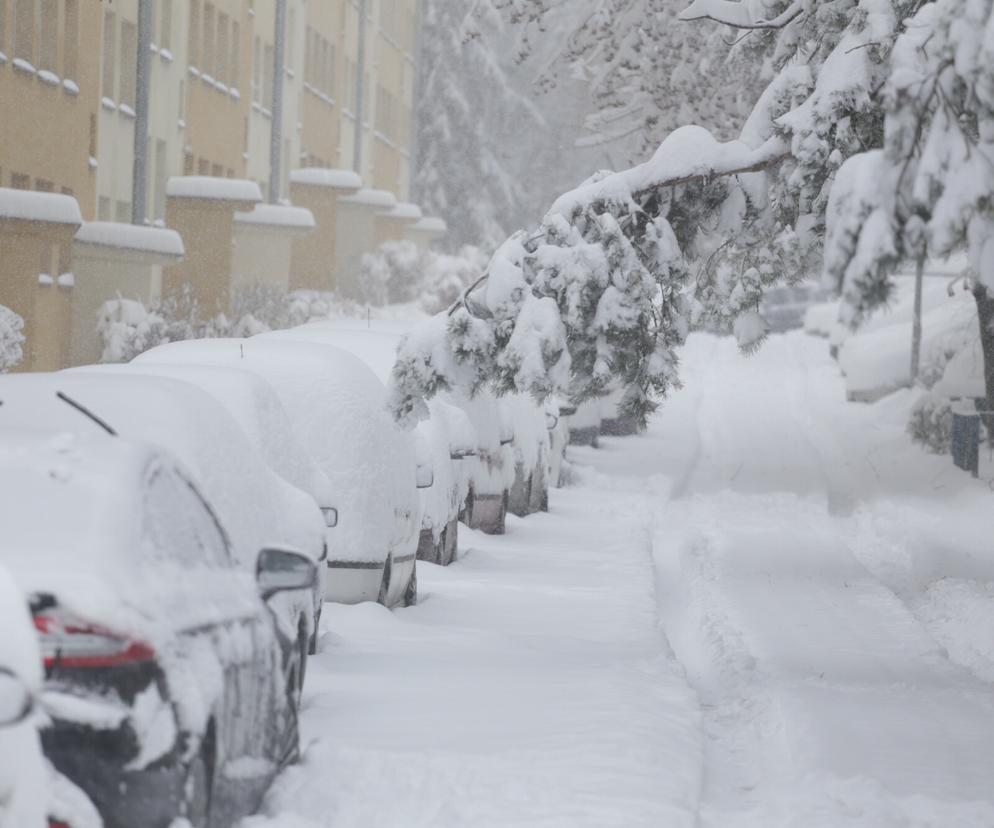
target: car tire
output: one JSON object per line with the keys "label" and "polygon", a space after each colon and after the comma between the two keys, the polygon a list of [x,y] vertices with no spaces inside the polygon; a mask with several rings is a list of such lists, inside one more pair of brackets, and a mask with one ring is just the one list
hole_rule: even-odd
{"label": "car tire", "polygon": [[405,591],[403,602],[403,606],[408,607],[417,606],[418,596],[417,567],[415,561],[415,565]]}
{"label": "car tire", "polygon": [[188,766],[185,790],[184,816],[192,828],[210,828],[211,823],[212,773],[212,764],[206,744]]}
{"label": "car tire", "polygon": [[473,517],[475,494],[473,490],[470,490],[466,500],[466,504],[463,513],[462,520],[465,525],[470,528],[474,528]]}
{"label": "car tire", "polygon": [[297,709],[300,709],[308,663],[309,653],[309,645],[306,633],[302,630],[298,643],[298,651],[297,684],[296,695]]}
{"label": "car tire", "polygon": [[446,528],[443,539],[442,562],[443,566],[448,566],[455,562],[457,557],[458,541],[458,534],[459,520],[452,520]]}
{"label": "car tire", "polygon": [[389,603],[390,585],[392,569],[392,556],[388,555],[384,567],[377,602],[385,607],[389,607]]}

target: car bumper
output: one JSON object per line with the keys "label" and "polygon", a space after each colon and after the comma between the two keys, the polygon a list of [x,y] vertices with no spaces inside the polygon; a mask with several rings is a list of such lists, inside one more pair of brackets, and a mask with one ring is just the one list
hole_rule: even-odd
{"label": "car bumper", "polygon": [[383,578],[384,562],[362,562],[329,560],[327,578],[325,588],[325,600],[329,602],[348,604],[356,604],[371,601],[375,603],[378,599]]}
{"label": "car bumper", "polygon": [[95,731],[57,722],[42,733],[44,752],[56,769],[86,794],[100,812],[106,828],[168,828],[179,812],[183,800],[186,769],[177,751],[142,770],[126,769],[133,750],[133,736],[126,725],[114,731]]}

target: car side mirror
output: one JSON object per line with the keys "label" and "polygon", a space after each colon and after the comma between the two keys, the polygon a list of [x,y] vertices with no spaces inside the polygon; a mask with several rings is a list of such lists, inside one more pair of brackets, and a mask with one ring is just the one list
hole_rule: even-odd
{"label": "car side mirror", "polygon": [[504,433],[501,435],[500,444],[502,446],[507,446],[513,444],[516,436],[512,433]]}
{"label": "car side mirror", "polygon": [[567,416],[567,417],[575,415],[577,411],[577,407],[570,405],[560,405],[559,412],[561,416]]}
{"label": "car side mirror", "polygon": [[286,549],[266,548],[261,551],[257,560],[256,579],[262,597],[266,601],[280,592],[313,589],[317,581],[317,567],[311,559],[300,553]]}
{"label": "car side mirror", "polygon": [[321,507],[321,511],[327,528],[334,528],[338,525],[339,517],[338,509],[334,507]]}
{"label": "car side mirror", "polygon": [[28,686],[11,669],[4,667],[0,667],[0,727],[10,727],[21,723],[30,716],[34,708],[34,698]]}
{"label": "car side mirror", "polygon": [[546,422],[547,430],[551,432],[555,430],[559,423],[559,418],[557,415],[547,412],[546,415]]}
{"label": "car side mirror", "polygon": [[432,465],[428,464],[419,464],[417,467],[417,489],[421,490],[431,488],[434,484],[434,469]]}

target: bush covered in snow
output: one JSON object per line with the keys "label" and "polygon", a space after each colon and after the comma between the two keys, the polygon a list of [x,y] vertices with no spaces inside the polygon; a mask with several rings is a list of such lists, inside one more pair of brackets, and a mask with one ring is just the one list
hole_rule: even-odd
{"label": "bush covered in snow", "polygon": [[362,301],[377,306],[417,302],[426,313],[435,313],[443,311],[459,298],[460,294],[483,275],[487,262],[486,256],[478,247],[466,246],[456,254],[448,255],[430,251],[422,252],[412,241],[386,242],[374,253],[365,255],[362,261],[360,295]]}
{"label": "bush covered in snow", "polygon": [[23,357],[23,345],[25,341],[23,334],[23,320],[15,313],[5,306],[0,305],[0,373],[6,372],[19,363]]}
{"label": "bush covered in snow", "polygon": [[183,340],[250,336],[268,331],[288,328],[323,319],[360,317],[365,311],[357,305],[330,293],[314,291],[294,291],[289,293],[267,285],[256,284],[236,292],[232,299],[232,313],[230,318],[222,314],[209,317],[203,314],[192,291],[188,288],[149,307],[138,301],[119,298],[104,303],[99,312],[97,329],[103,344],[102,362],[110,363],[128,362],[140,354],[162,344]]}
{"label": "bush covered in snow", "polygon": [[914,441],[936,454],[948,453],[951,447],[952,427],[952,406],[949,400],[927,392],[919,398],[912,409],[908,425],[908,431]]}

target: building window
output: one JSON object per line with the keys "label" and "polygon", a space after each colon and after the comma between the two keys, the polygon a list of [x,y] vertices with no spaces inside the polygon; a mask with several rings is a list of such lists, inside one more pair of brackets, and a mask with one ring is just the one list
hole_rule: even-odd
{"label": "building window", "polygon": [[88,150],[90,158],[96,158],[97,152],[97,117],[94,113],[90,115],[89,136],[89,146]]}
{"label": "building window", "polygon": [[131,202],[120,200],[116,202],[115,209],[115,221],[122,223],[129,223],[132,218]]}
{"label": "building window", "polygon": [[128,21],[122,21],[121,28],[121,44],[120,85],[119,96],[121,103],[133,109],[135,103],[137,80],[137,30],[136,25]]}
{"label": "building window", "polygon": [[109,197],[104,196],[100,196],[98,200],[98,220],[103,221],[110,221],[111,217],[111,202]]}
{"label": "building window", "polygon": [[35,0],[15,0],[14,13],[15,11],[13,54],[15,58],[20,58],[29,62],[34,61],[35,13]]}
{"label": "building window", "polygon": [[211,168],[211,176],[218,178],[224,177],[224,167],[220,164],[213,164]]}
{"label": "building window", "polygon": [[35,189],[40,192],[54,192],[54,185],[51,181],[43,179],[35,179]]}
{"label": "building window", "polygon": [[39,68],[58,74],[58,56],[59,4],[58,0],[41,0],[41,31],[39,57]]}
{"label": "building window", "polygon": [[7,0],[0,0],[0,51],[5,51],[7,40]]}
{"label": "building window", "polygon": [[215,51],[216,47],[215,8],[213,4],[207,2],[204,7],[202,66],[203,73],[213,76],[215,72]]}
{"label": "building window", "polygon": [[253,50],[252,76],[251,91],[253,103],[262,104],[262,58],[261,54],[262,48],[260,36],[256,35],[254,39]]}
{"label": "building window", "polygon": [[63,50],[63,76],[70,79],[76,79],[78,68],[79,34],[79,9],[78,0],[65,0],[65,15],[63,39],[64,43]]}
{"label": "building window", "polygon": [[288,10],[286,29],[286,42],[285,46],[286,64],[292,68],[295,61],[295,10],[292,8]]}
{"label": "building window", "polygon": [[197,169],[198,175],[203,176],[210,176],[210,163],[206,159],[200,158],[197,163]]}
{"label": "building window", "polygon": [[159,0],[160,8],[160,21],[159,38],[158,43],[161,48],[168,50],[172,48],[172,39],[171,41],[173,18],[173,0]]}
{"label": "building window", "polygon": [[184,165],[183,174],[186,176],[190,176],[194,174],[195,166],[195,160],[193,154],[190,152],[184,152]]}
{"label": "building window", "polygon": [[30,176],[16,173],[11,173],[11,186],[13,189],[24,190],[31,190],[31,183]]}
{"label": "building window", "polygon": [[154,219],[164,219],[165,214],[166,192],[168,177],[167,146],[166,142],[162,140],[156,140],[154,162],[154,193],[151,214]]}
{"label": "building window", "polygon": [[116,74],[115,70],[116,50],[116,22],[115,13],[111,11],[105,11],[104,17],[103,36],[102,96],[112,100],[116,99],[114,86]]}
{"label": "building window", "polygon": [[216,76],[217,80],[224,84],[229,84],[228,67],[228,63],[230,46],[229,41],[229,19],[227,15],[222,13],[218,15],[217,30],[217,57]]}
{"label": "building window", "polygon": [[200,33],[200,0],[190,0],[190,13],[188,39],[188,59],[189,65],[196,67],[199,61]]}

